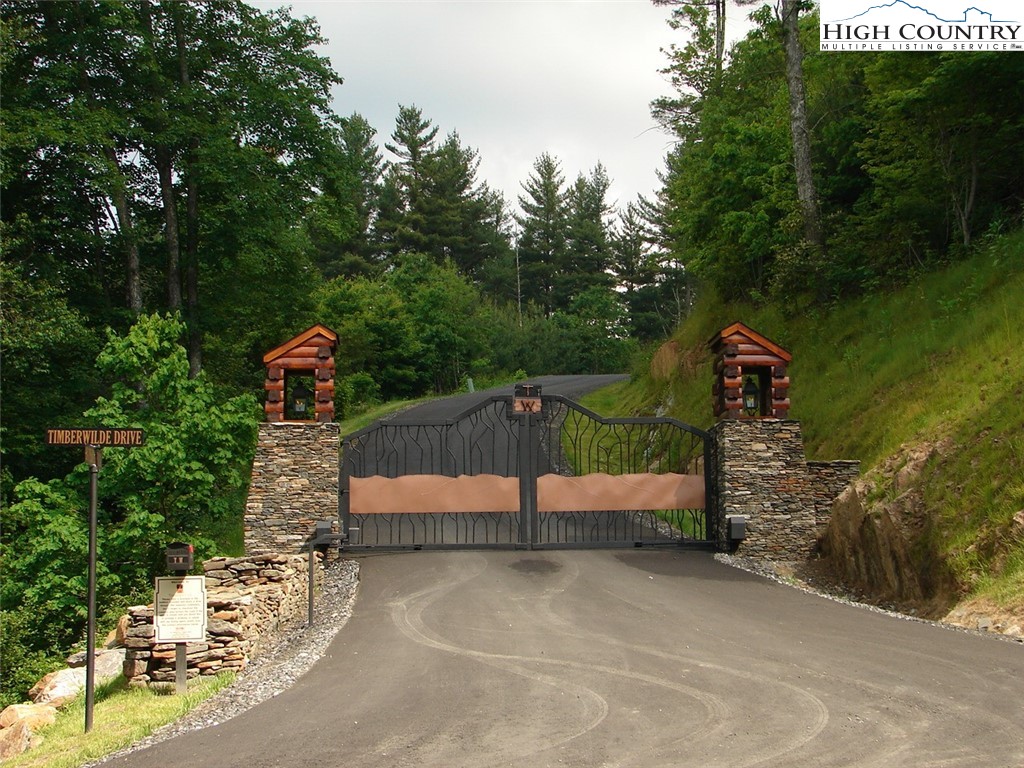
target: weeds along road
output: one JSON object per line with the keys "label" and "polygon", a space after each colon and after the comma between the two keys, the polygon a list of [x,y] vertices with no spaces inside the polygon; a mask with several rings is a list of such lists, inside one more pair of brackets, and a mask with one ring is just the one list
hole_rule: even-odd
{"label": "weeds along road", "polygon": [[110,763],[141,768],[187,765],[193,768],[328,766],[389,767],[686,766],[915,766],[1022,766],[1024,757],[1024,645],[889,616],[817,597],[723,565],[706,553],[646,548],[620,550],[439,552],[364,555],[356,611],[320,661],[290,690],[219,726],[181,736]]}

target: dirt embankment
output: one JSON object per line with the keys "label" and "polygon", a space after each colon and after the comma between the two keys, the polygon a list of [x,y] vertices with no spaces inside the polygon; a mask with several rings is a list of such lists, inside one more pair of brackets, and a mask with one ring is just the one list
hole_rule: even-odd
{"label": "dirt embankment", "polygon": [[940,442],[905,447],[844,491],[834,505],[830,522],[820,541],[820,559],[807,564],[806,575],[818,582],[829,581],[839,590],[861,601],[909,614],[968,627],[1020,636],[1024,631],[1024,613],[1000,608],[989,601],[976,599],[961,602],[964,592],[933,543],[937,538],[929,528],[935,523],[925,506],[922,494],[922,472],[928,462],[952,449],[950,443]]}

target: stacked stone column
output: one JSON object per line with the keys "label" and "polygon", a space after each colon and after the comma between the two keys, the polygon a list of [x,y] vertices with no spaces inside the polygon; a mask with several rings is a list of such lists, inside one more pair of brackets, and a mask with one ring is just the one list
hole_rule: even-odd
{"label": "stacked stone column", "polygon": [[800,423],[793,420],[773,419],[719,421],[711,430],[715,442],[718,525],[717,539],[720,548],[729,548],[728,516],[739,515],[746,517],[746,538],[739,542],[736,553],[752,557],[774,560],[796,560],[806,558],[816,549],[820,523],[827,520],[832,504],[842,490],[859,473],[859,461],[807,463]]}
{"label": "stacked stone column", "polygon": [[266,422],[260,425],[258,443],[254,460],[244,520],[245,551],[249,553],[284,552],[297,553],[305,550],[319,520],[336,520],[338,515],[339,464],[340,432],[337,423],[314,424]]}

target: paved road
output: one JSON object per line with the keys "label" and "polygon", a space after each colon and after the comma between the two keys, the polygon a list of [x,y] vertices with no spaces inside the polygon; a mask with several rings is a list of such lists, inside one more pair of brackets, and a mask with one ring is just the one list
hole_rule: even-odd
{"label": "paved road", "polygon": [[815,766],[1005,766],[1024,766],[1024,645],[899,619],[825,600],[722,565],[705,553],[642,549],[543,552],[429,552],[365,556],[355,613],[314,669],[290,690],[223,725],[179,737],[117,762],[135,768],[224,768],[444,766],[448,767],[654,766]]}
{"label": "paved road", "polygon": [[[510,385],[426,402],[401,413],[392,420],[396,423],[411,423],[440,420],[453,417],[493,395],[511,395],[514,387]],[[544,394],[561,395],[572,399],[597,389],[629,378],[624,374],[606,374],[604,375],[564,375],[529,378],[525,383],[540,385]]]}

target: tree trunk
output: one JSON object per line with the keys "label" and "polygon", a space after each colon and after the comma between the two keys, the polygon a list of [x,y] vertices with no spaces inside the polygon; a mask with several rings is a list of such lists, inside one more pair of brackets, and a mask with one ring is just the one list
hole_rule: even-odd
{"label": "tree trunk", "polygon": [[158,172],[165,227],[165,236],[167,252],[167,294],[168,306],[171,310],[180,311],[182,307],[182,297],[180,263],[180,240],[174,188],[171,150],[165,146],[158,146],[155,151],[155,161]]}
{"label": "tree trunk", "polygon": [[[184,163],[184,180],[186,192],[185,253],[185,285],[186,319],[188,330],[188,341],[189,377],[196,378],[202,369],[202,349],[199,319],[198,278],[198,234],[199,230],[198,213],[198,189],[196,171],[196,155],[200,141],[194,136],[190,140]],[[185,36],[180,14],[180,5],[172,6],[176,52],[178,58],[180,83],[187,93],[191,86]]]}
{"label": "tree trunk", "polygon": [[821,226],[817,192],[812,170],[810,139],[806,107],[806,99],[802,69],[802,49],[799,37],[798,17],[800,0],[781,0],[781,18],[786,67],[786,75],[789,97],[790,123],[793,146],[798,198],[804,227],[805,240],[823,254],[826,247]]}
{"label": "tree trunk", "polygon": [[726,0],[714,0],[714,7],[716,34],[716,46],[715,57],[716,75],[715,86],[716,92],[721,84],[724,61],[725,39],[726,11]]}
{"label": "tree trunk", "polygon": [[126,248],[126,302],[135,317],[141,316],[143,305],[140,272],[139,250],[124,185],[125,181],[114,147],[104,147],[103,153],[117,173],[111,192],[121,238]]}
{"label": "tree trunk", "polygon": [[153,161],[157,169],[164,220],[167,255],[167,271],[166,276],[168,309],[179,312],[182,307],[182,290],[179,228],[174,188],[173,153],[171,146],[165,143],[168,118],[164,113],[164,87],[160,76],[153,21],[153,7],[150,0],[140,0],[138,8],[150,59],[150,91],[149,96],[153,102],[153,117],[148,128],[155,140]]}
{"label": "tree trunk", "polygon": [[[143,307],[140,272],[140,263],[138,245],[126,191],[127,183],[115,149],[111,144],[101,148],[101,152],[109,163],[114,174],[111,195],[114,205],[119,232],[126,251],[126,303],[135,317],[141,315]],[[77,55],[79,85],[91,110],[98,109],[81,49],[79,48]],[[80,5],[74,3],[77,32],[82,35],[85,23]]]}

